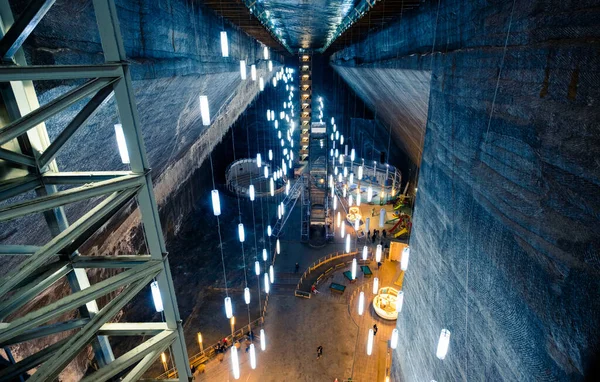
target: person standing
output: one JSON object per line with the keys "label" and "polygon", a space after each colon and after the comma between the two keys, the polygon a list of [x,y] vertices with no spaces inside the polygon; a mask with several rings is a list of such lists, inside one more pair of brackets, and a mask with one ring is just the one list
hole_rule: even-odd
{"label": "person standing", "polygon": [[376,324],[374,324],[373,327],[374,335],[376,335],[378,330],[378,328]]}
{"label": "person standing", "polygon": [[317,359],[321,359],[320,358],[322,355],[323,351],[323,347],[320,345],[319,347],[318,345],[317,352]]}

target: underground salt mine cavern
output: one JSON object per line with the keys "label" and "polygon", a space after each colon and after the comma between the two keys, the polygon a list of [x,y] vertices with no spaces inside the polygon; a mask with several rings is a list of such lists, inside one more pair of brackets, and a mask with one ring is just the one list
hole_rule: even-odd
{"label": "underground salt mine cavern", "polygon": [[599,381],[600,359],[600,0],[0,0],[0,381],[179,381],[312,382]]}

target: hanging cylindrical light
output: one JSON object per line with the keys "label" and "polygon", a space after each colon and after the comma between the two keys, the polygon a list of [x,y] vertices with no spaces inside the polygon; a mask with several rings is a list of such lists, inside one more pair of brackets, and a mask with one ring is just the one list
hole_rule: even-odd
{"label": "hanging cylindrical light", "polygon": [[252,81],[256,81],[257,77],[256,65],[255,67],[255,65],[251,65],[251,79]]}
{"label": "hanging cylindrical light", "polygon": [[277,81],[276,77],[273,77],[272,79],[272,83],[273,87],[276,87],[277,85]]}
{"label": "hanging cylindrical light", "polygon": [[369,355],[369,357],[372,353],[374,338],[374,331],[373,329],[369,329],[367,345],[367,355]]}
{"label": "hanging cylindrical light", "polygon": [[350,194],[348,198],[349,206],[349,207],[353,206],[353,196]]}
{"label": "hanging cylindrical light", "polygon": [[259,89],[261,92],[265,90],[264,89],[265,85],[264,80],[262,76],[259,79]]}
{"label": "hanging cylindrical light", "polygon": [[262,166],[262,158],[261,153],[257,153],[256,160],[258,169],[259,168]]}
{"label": "hanging cylindrical light", "polygon": [[331,119],[331,125],[334,125],[335,121],[333,116]]}
{"label": "hanging cylindrical light", "polygon": [[220,34],[220,38],[222,53],[222,57],[229,57],[228,43],[227,32],[225,31],[221,31]]}
{"label": "hanging cylindrical light", "polygon": [[410,248],[409,247],[405,247],[403,250],[401,258],[401,269],[402,271],[406,271],[408,266],[410,252]]}
{"label": "hanging cylindrical light", "polygon": [[354,182],[354,173],[352,173],[354,172],[350,173],[349,178],[348,185],[352,185]]}
{"label": "hanging cylindrical light", "polygon": [[269,273],[270,283],[273,284],[274,282],[274,269],[273,265],[270,265],[269,269]]}
{"label": "hanging cylindrical light", "polygon": [[286,183],[285,190],[286,195],[289,195],[290,190],[291,186],[290,187],[290,182],[289,179]]}
{"label": "hanging cylindrical light", "polygon": [[[344,143],[344,136],[342,135],[340,135],[340,145],[343,145]],[[347,155],[347,146],[345,150],[345,151]]]}
{"label": "hanging cylindrical light", "polygon": [[244,226],[241,222],[239,225],[238,223],[238,233],[239,241],[243,243],[245,241],[245,237]]}
{"label": "hanging cylindrical light", "polygon": [[371,203],[373,196],[373,190],[371,186],[368,186],[367,191],[367,202]]}
{"label": "hanging cylindrical light", "polygon": [[341,227],[340,234],[342,239],[343,238],[345,237],[345,226],[346,226],[345,222],[342,222]]}
{"label": "hanging cylindrical light", "polygon": [[376,250],[376,259],[375,259],[378,264],[381,260],[382,254],[382,245],[380,244],[378,244]]}
{"label": "hanging cylindrical light", "polygon": [[352,163],[355,159],[355,150],[353,147],[351,150],[350,158],[351,156],[351,158]]}
{"label": "hanging cylindrical light", "polygon": [[279,239],[277,239],[276,244],[276,250],[277,254],[280,254],[280,243]]}
{"label": "hanging cylindrical light", "polygon": [[398,329],[394,328],[392,331],[392,333],[390,341],[390,345],[391,349],[396,349],[398,344],[398,338],[399,336]]}
{"label": "hanging cylindrical light", "polygon": [[116,138],[120,156],[123,164],[129,164],[130,160],[129,156],[126,142],[123,129],[121,124],[114,124],[115,134],[115,138]]}
{"label": "hanging cylindrical light", "polygon": [[343,192],[343,197],[346,197],[347,193],[347,188],[344,184],[342,191],[343,191],[342,194]]}
{"label": "hanging cylindrical light", "polygon": [[267,250],[265,249],[263,249],[262,253],[263,261],[267,261]]}
{"label": "hanging cylindrical light", "polygon": [[358,304],[358,315],[362,316],[364,312],[364,308],[365,298],[364,293],[362,290],[359,295]]}
{"label": "hanging cylindrical light", "polygon": [[274,182],[273,178],[270,178],[270,195],[273,196],[274,196]]}
{"label": "hanging cylindrical light", "polygon": [[273,159],[273,154],[272,149],[269,149],[268,156],[269,160],[272,161]]}
{"label": "hanging cylindrical light", "polygon": [[203,125],[205,126],[209,126],[210,124],[210,116],[209,105],[207,96],[200,95],[199,98],[201,116]]}
{"label": "hanging cylindrical light", "polygon": [[367,260],[368,254],[368,247],[366,245],[363,247],[362,256],[362,260],[365,261]]}
{"label": "hanging cylindrical light", "polygon": [[256,357],[255,346],[254,344],[250,344],[249,347],[250,364],[252,369],[256,369]]}
{"label": "hanging cylindrical light", "polygon": [[373,280],[373,294],[377,295],[379,287],[379,281],[378,277],[375,277]]}
{"label": "hanging cylindrical light", "polygon": [[269,237],[272,236],[272,229],[270,225],[268,225],[267,228],[267,233]]}
{"label": "hanging cylindrical light", "polygon": [[268,61],[268,70],[271,72],[273,70],[273,66],[272,61]]}
{"label": "hanging cylindrical light", "polygon": [[403,291],[399,291],[397,296],[396,299],[396,312],[400,313],[402,309],[403,305]]}
{"label": "hanging cylindrical light", "polygon": [[156,312],[161,312],[165,309],[164,308],[161,295],[159,286],[157,281],[153,281],[150,285],[151,285],[151,291],[155,307]]}
{"label": "hanging cylindrical light", "polygon": [[269,276],[268,273],[264,273],[264,285],[265,293],[267,293],[268,294],[270,290]]}
{"label": "hanging cylindrical light", "polygon": [[335,212],[337,209],[337,199],[338,198],[334,197],[333,202],[333,208]]}
{"label": "hanging cylindrical light", "polygon": [[344,166],[343,171],[343,175],[345,178],[348,177],[348,168]]}
{"label": "hanging cylindrical light", "polygon": [[269,51],[268,47],[264,46],[266,47],[263,47],[263,56],[265,60],[268,60],[269,58]]}
{"label": "hanging cylindrical light", "polygon": [[365,221],[365,228],[367,232],[370,232],[370,217],[367,217]]}
{"label": "hanging cylindrical light", "polygon": [[356,205],[359,206],[361,205],[361,198],[360,189],[357,189],[356,201]]}
{"label": "hanging cylindrical light", "polygon": [[358,167],[358,180],[362,180],[363,176],[363,167],[362,165]]}
{"label": "hanging cylindrical light", "polygon": [[439,340],[437,348],[436,355],[440,360],[444,360],[446,356],[448,350],[450,337],[450,331],[446,329],[442,329]]}
{"label": "hanging cylindrical light", "polygon": [[217,191],[216,189],[211,191],[211,198],[212,202],[213,212],[215,216],[219,216],[221,213],[220,201],[218,189]]}
{"label": "hanging cylindrical light", "polygon": [[267,166],[265,164],[264,169],[264,177],[267,178],[269,177],[269,171]]}
{"label": "hanging cylindrical light", "polygon": [[384,208],[381,208],[380,211],[379,227],[382,228],[384,227],[385,221],[385,216],[386,212]]}
{"label": "hanging cylindrical light", "polygon": [[255,190],[254,185],[250,185],[249,188],[249,196],[251,201],[254,201],[255,199]]}
{"label": "hanging cylindrical light", "polygon": [[341,219],[341,215],[340,211],[338,211],[337,216],[337,225],[338,229],[340,227]]}
{"label": "hanging cylindrical light", "polygon": [[342,165],[343,165],[344,161],[344,155],[340,155],[338,159],[339,159],[339,164]]}
{"label": "hanging cylindrical light", "polygon": [[260,274],[260,264],[258,260],[256,261],[255,262],[255,273],[258,277]]}
{"label": "hanging cylindrical light", "polygon": [[241,78],[242,80],[246,80],[247,76],[246,69],[246,64],[245,60],[240,60],[240,72]]}
{"label": "hanging cylindrical light", "polygon": [[250,289],[247,287],[245,287],[244,290],[244,299],[246,304],[249,305],[250,303]]}
{"label": "hanging cylindrical light", "polygon": [[352,264],[351,268],[352,280],[354,280],[356,279],[357,267],[357,263],[356,258],[353,258]]}
{"label": "hanging cylindrical light", "polygon": [[358,230],[360,226],[360,219],[358,218],[356,218],[354,222],[354,227],[355,231],[359,231]]}
{"label": "hanging cylindrical light", "polygon": [[345,247],[346,253],[350,253],[350,247],[351,235],[347,235],[346,238]]}
{"label": "hanging cylindrical light", "polygon": [[233,315],[233,311],[231,299],[230,297],[226,297],[224,300],[225,310],[226,316],[229,320]]}
{"label": "hanging cylindrical light", "polygon": [[261,329],[260,332],[260,338],[261,350],[264,351],[265,351],[266,347],[266,338],[264,329]]}

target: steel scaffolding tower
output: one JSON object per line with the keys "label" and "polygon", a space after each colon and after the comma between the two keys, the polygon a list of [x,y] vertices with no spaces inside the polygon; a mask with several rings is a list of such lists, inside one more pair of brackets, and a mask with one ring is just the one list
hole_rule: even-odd
{"label": "steel scaffolding tower", "polygon": [[[0,89],[5,110],[11,121],[0,129],[0,222],[42,212],[53,238],[43,246],[21,245],[0,245],[0,255],[17,255],[27,257],[0,280],[0,346],[9,350],[11,345],[72,330],[69,336],[0,371],[0,380],[15,378],[34,368],[30,381],[52,381],[88,344],[92,345],[99,368],[84,380],[105,381],[117,376],[126,381],[137,380],[169,346],[182,382],[191,377],[186,348],[156,203],[130,75],[113,0],[92,0],[106,63],[101,65],[27,66],[21,45],[55,2],[52,0],[33,0],[18,19],[14,20],[8,0],[0,0],[0,54],[6,66],[0,67]],[[54,159],[63,146],[94,113],[101,104],[111,96],[115,98],[129,156],[131,171],[60,172]],[[138,205],[149,254],[121,256],[82,256],[77,249],[123,207],[136,200]],[[110,323],[118,312],[153,280],[159,284],[164,310],[164,322]],[[32,81],[86,79],[84,83],[40,107]],[[92,97],[59,135],[51,143],[44,121],[87,97]],[[13,314],[64,277],[69,283],[72,293],[55,301],[37,300],[42,306],[12,319]],[[151,336],[133,349],[115,359],[110,346],[110,336]],[[68,222],[62,206],[99,197],[105,198],[72,224]],[[119,273],[91,285],[85,270],[97,268],[123,269]],[[79,311],[77,319],[61,322],[63,314]],[[32,191],[36,193],[34,199],[12,198]],[[101,309],[95,299],[113,296]]]}

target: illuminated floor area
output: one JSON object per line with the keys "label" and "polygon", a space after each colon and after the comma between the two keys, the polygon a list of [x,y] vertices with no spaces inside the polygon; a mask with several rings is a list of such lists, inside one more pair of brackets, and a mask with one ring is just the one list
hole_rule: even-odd
{"label": "illuminated floor area", "polygon": [[[340,382],[351,377],[353,381],[385,381],[385,376],[389,374],[390,350],[388,344],[395,322],[386,321],[378,317],[372,309],[372,278],[364,278],[359,270],[356,284],[345,282],[343,274],[349,267],[338,269],[332,277],[319,288],[321,293],[309,299],[294,297],[292,288],[275,288],[270,298],[265,325],[267,340],[267,351],[257,351],[257,369],[251,370],[248,355],[244,353],[244,345],[240,349],[241,381],[333,381],[336,377]],[[222,363],[215,359],[206,364],[206,373],[197,378],[201,381],[234,381],[231,371],[230,352],[228,350]],[[400,272],[399,263],[386,261],[379,271],[373,261],[370,266],[375,276],[379,277],[380,287],[393,285]],[[294,263],[296,258],[303,256],[302,245],[295,243],[289,243],[290,248],[289,255],[282,259],[281,267],[285,267],[285,263]],[[376,323],[379,330],[375,338],[372,355],[368,356],[366,351],[368,331]],[[330,281],[342,283],[348,287],[343,295],[332,294],[327,287]],[[366,302],[365,314],[358,316],[358,293],[361,289],[365,292]],[[319,345],[324,346],[323,357],[316,361],[316,350]],[[339,249],[341,243],[327,245],[323,252]]]}

